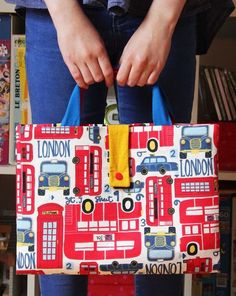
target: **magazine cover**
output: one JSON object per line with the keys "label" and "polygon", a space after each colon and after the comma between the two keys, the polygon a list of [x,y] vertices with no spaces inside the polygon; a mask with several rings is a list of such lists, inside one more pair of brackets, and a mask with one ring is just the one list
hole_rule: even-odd
{"label": "magazine cover", "polygon": [[0,14],[0,164],[8,164],[9,148],[9,125],[10,113],[9,115],[10,109],[10,47],[11,41],[10,43],[11,29],[11,19],[10,15],[4,14]]}

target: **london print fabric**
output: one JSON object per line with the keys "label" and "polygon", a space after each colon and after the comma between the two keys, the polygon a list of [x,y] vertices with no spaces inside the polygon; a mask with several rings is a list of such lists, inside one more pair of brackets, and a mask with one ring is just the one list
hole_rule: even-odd
{"label": "london print fabric", "polygon": [[138,125],[130,125],[129,142],[129,161],[131,186],[127,188],[110,188],[109,183],[109,144],[108,127],[100,125],[66,127],[48,124],[46,125],[18,125],[17,130],[17,145],[16,149],[17,167],[17,256],[16,265],[18,273],[59,274],[63,273],[70,274],[167,274],[216,272],[219,268],[219,208],[217,168],[218,125],[195,125],[155,126],[150,124]]}

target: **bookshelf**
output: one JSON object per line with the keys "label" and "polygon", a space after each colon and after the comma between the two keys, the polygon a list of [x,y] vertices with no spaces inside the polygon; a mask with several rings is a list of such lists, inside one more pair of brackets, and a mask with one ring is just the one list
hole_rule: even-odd
{"label": "bookshelf", "polygon": [[[236,10],[234,10],[230,17],[218,33],[215,38],[207,54],[202,56],[198,57],[198,61],[197,65],[200,74],[200,66],[205,65],[210,67],[214,67],[225,68],[231,71],[236,72],[236,61],[235,57],[236,41]],[[219,170],[219,184],[220,196],[228,196],[228,198],[233,200],[235,195],[236,189],[236,170]],[[235,295],[235,291],[232,289],[230,294],[228,294],[231,284],[226,280],[229,276],[230,282],[233,277],[232,269],[226,273],[226,263],[222,263],[224,264],[224,273],[220,274],[222,282],[220,283],[225,283],[220,287],[219,281],[217,285],[217,278],[215,283],[215,289],[218,289],[217,292],[222,294],[211,294],[208,290],[208,294],[205,290],[206,295],[223,295],[231,296]],[[201,295],[199,291],[196,288],[196,282],[194,279],[192,282],[192,294],[189,294],[189,296]],[[193,114],[198,118],[200,110],[194,110]],[[195,109],[199,108],[197,102],[199,99],[198,94],[195,103]],[[202,280],[200,290],[203,294],[203,290],[204,280]],[[233,210],[232,215],[234,217],[236,213],[234,206]],[[224,287],[224,292],[218,291]],[[235,141],[234,135],[232,141]],[[222,200],[221,198],[220,204],[222,204]],[[225,150],[229,148],[224,147]],[[233,231],[231,229],[231,236]],[[234,122],[235,126],[236,124],[235,120]],[[206,285],[210,285],[208,282]],[[221,234],[225,232],[222,231]],[[199,80],[199,77],[196,78]],[[199,82],[196,84],[199,85]],[[223,244],[225,244],[225,240]],[[232,258],[231,263],[232,265]]]}
{"label": "bookshelf", "polygon": [[[231,71],[236,71],[236,61],[235,57],[236,41],[236,10],[234,10],[230,17],[218,33],[213,42],[207,54],[200,57],[199,59],[198,68],[201,65],[205,65],[210,67],[212,66],[221,68],[225,68]],[[219,171],[219,179],[227,181],[236,181],[236,171]],[[236,121],[235,124],[236,126]]]}
{"label": "bookshelf", "polygon": [[[16,276],[15,270],[16,254],[15,250],[16,238],[16,226],[15,222],[16,218],[15,203],[16,189],[15,187],[16,179],[15,175],[16,171],[16,165],[0,165],[0,184],[1,188],[0,201],[0,228],[11,225],[10,239],[9,244],[7,250],[1,250],[0,253],[1,277],[1,288],[3,283],[8,285],[7,287],[1,295],[14,296],[36,295],[32,289],[33,285],[36,282],[29,279],[28,287],[32,290],[25,291],[27,290],[27,276]],[[3,31],[11,29],[11,34],[20,34],[23,32],[24,28],[23,20],[17,17],[14,10],[15,6],[8,4],[4,1],[0,0],[0,13],[5,17],[1,17],[1,21],[11,15],[10,22],[10,26],[3,25]],[[2,267],[3,269],[3,275],[2,272]],[[33,291],[33,294],[30,292]]]}

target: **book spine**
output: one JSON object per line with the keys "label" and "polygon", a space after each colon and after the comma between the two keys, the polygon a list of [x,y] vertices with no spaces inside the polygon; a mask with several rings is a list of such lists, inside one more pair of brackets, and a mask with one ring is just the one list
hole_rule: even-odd
{"label": "book spine", "polygon": [[221,110],[222,118],[224,120],[228,120],[228,116],[226,108],[225,108],[223,96],[224,96],[222,83],[221,83],[219,74],[219,70],[217,69],[210,68],[209,70],[212,81],[212,82],[216,95],[220,110]]}
{"label": "book spine", "polygon": [[231,226],[232,212],[232,194],[228,194],[222,195],[221,193],[220,200],[220,236],[221,248],[220,269],[220,273],[216,274],[216,295],[228,296],[230,293],[230,284],[231,262],[231,230],[232,224]]}
{"label": "book spine", "polygon": [[219,121],[222,121],[222,116],[219,106],[216,96],[215,92],[211,79],[210,74],[208,68],[204,68],[204,70],[206,77],[209,87],[212,98],[215,108],[218,118]]}
{"label": "book spine", "polygon": [[222,99],[226,113],[227,116],[227,120],[232,120],[232,116],[231,115],[229,106],[226,96],[222,81],[222,79],[219,69],[215,69],[216,77]]}
{"label": "book spine", "polygon": [[231,296],[235,296],[236,294],[236,197],[233,197],[232,200],[232,228],[231,251]]}
{"label": "book spine", "polygon": [[26,37],[22,36],[21,40],[21,44],[22,45],[17,48],[17,60],[19,68],[20,75],[20,79],[21,99],[21,119],[20,124],[25,124],[29,123],[30,119],[30,114],[28,86],[27,81],[26,71],[25,54],[26,49],[25,46],[25,38]]}
{"label": "book spine", "polygon": [[232,84],[235,92],[236,92],[236,81],[231,71],[228,71],[228,74]]}
{"label": "book spine", "polygon": [[199,72],[199,87],[198,91],[199,91],[198,110],[198,122],[205,123],[203,122],[208,122],[212,121],[212,118],[211,113],[212,109],[209,105],[208,88],[204,72],[203,67],[200,67]]}
{"label": "book spine", "polygon": [[232,83],[232,82],[229,76],[229,71],[225,69],[224,72],[227,83],[231,97],[235,108],[236,108],[236,91],[233,86]]}
{"label": "book spine", "polygon": [[225,91],[226,99],[228,103],[229,109],[232,116],[231,115],[231,120],[232,120],[236,119],[236,110],[233,103],[229,90],[226,80],[226,79],[225,75],[223,71],[220,71],[220,73],[223,85]]}
{"label": "book spine", "polygon": [[22,120],[22,100],[23,102],[22,96],[25,95],[22,89],[23,84],[22,82],[22,78],[21,74],[22,70],[20,70],[20,62],[23,62],[19,60],[18,55],[19,49],[25,48],[25,35],[12,35],[12,47],[11,70],[11,94],[10,117],[11,121],[10,126],[10,132],[9,155],[9,163],[15,164],[15,143],[16,139],[15,132],[16,126],[23,121],[26,123],[26,120]]}

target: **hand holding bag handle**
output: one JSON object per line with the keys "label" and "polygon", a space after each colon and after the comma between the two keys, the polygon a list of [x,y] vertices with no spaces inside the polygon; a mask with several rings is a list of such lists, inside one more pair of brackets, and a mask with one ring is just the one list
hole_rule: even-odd
{"label": "hand holding bag handle", "polygon": [[[152,92],[152,105],[153,121],[155,125],[171,125],[172,123],[169,113],[166,107],[164,99],[157,84],[156,83],[153,87]],[[61,123],[62,126],[76,126],[80,125],[80,90],[78,86],[76,85],[69,100],[68,106],[64,116]]]}
{"label": "hand holding bag handle", "polygon": [[[129,161],[129,151],[128,147],[129,135],[129,125],[108,125],[109,133],[109,147],[110,151],[109,172],[109,185],[113,187],[130,187]],[[164,101],[159,88],[157,85],[154,85],[152,91],[152,105],[153,121],[155,125],[171,125],[171,120]],[[75,86],[69,101],[67,109],[61,124],[63,126],[76,126],[80,125],[80,90],[78,86]],[[119,142],[116,140],[119,139]]]}

